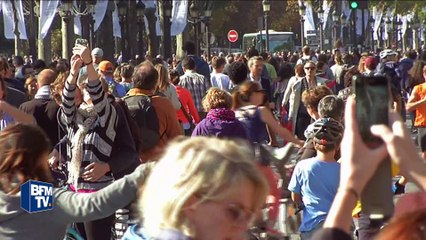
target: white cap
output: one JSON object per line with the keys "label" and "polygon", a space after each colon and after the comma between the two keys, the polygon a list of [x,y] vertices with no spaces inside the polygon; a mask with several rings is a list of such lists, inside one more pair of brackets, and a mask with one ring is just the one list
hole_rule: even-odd
{"label": "white cap", "polygon": [[395,55],[397,55],[397,52],[396,52],[391,49],[386,49],[382,51],[381,51],[379,55],[380,57],[380,59],[382,59],[388,56]]}
{"label": "white cap", "polygon": [[91,53],[93,56],[99,57],[103,57],[103,50],[99,48],[94,48]]}

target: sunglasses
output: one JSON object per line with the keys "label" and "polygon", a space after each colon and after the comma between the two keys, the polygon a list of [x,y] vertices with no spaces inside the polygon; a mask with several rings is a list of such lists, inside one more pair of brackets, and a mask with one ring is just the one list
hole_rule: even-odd
{"label": "sunglasses", "polygon": [[310,70],[315,70],[315,67],[306,67],[303,69]]}

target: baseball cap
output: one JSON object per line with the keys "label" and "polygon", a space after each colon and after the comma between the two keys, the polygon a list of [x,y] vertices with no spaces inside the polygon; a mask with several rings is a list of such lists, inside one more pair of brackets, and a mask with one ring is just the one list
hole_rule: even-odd
{"label": "baseball cap", "polygon": [[99,48],[94,48],[91,53],[93,56],[99,57],[103,57],[103,50]]}
{"label": "baseball cap", "polygon": [[109,61],[103,60],[105,61],[100,62],[99,66],[98,67],[99,70],[103,72],[112,73],[114,70],[114,65]]}

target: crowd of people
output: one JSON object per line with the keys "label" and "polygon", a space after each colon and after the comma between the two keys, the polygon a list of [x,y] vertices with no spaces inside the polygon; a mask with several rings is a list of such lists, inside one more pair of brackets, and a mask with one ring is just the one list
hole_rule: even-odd
{"label": "crowd of people", "polygon": [[[111,239],[116,209],[130,209],[133,224],[127,230],[122,239],[248,239],[250,226],[261,226],[265,232],[272,231],[278,220],[280,198],[290,197],[303,216],[299,229],[301,239],[351,239],[354,222],[357,239],[408,239],[425,237],[426,211],[424,207],[426,196],[421,193],[414,195],[407,194],[398,201],[393,218],[374,221],[363,211],[360,197],[367,183],[388,154],[393,162],[393,175],[398,177],[392,186],[382,186],[394,189],[395,194],[402,194],[407,181],[412,182],[422,191],[426,190],[426,117],[426,53],[412,50],[402,53],[388,49],[367,53],[347,52],[341,47],[328,52],[313,51],[306,45],[301,52],[260,53],[252,47],[244,54],[196,57],[194,42],[184,44],[185,56],[181,59],[164,59],[160,56],[120,63],[103,59],[103,50],[76,44],[71,58],[59,60],[48,65],[40,59],[32,63],[19,56],[0,59],[0,239],[63,239],[67,231],[73,229],[84,239]],[[352,81],[354,76],[385,76],[389,81],[392,105],[389,125],[374,125],[370,131],[385,143],[372,150],[361,139],[356,118]],[[55,183],[53,211],[30,214],[20,208],[20,186],[30,179]],[[295,157],[298,163],[285,180],[287,171],[281,163],[278,167],[256,148],[281,147],[290,143],[299,149]],[[407,112],[413,113],[411,133],[418,133],[418,144],[423,154],[420,158],[404,122]]]}

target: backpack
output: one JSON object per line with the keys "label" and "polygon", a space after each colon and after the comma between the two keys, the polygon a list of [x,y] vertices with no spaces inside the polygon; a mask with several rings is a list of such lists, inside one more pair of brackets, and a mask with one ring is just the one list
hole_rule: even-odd
{"label": "backpack", "polygon": [[138,94],[140,95],[126,96],[123,98],[128,108],[131,117],[136,124],[138,129],[133,130],[137,132],[136,134],[136,143],[138,152],[142,153],[155,147],[158,143],[161,137],[159,133],[159,120],[156,113],[155,109],[152,104],[152,97],[146,95]]}

